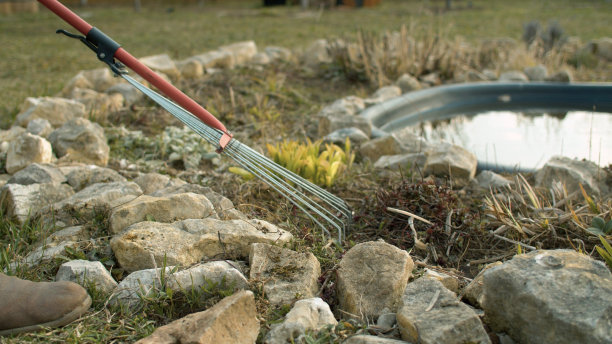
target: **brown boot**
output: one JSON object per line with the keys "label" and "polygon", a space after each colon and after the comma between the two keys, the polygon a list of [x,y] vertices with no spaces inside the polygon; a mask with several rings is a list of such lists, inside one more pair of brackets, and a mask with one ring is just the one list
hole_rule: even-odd
{"label": "brown boot", "polygon": [[38,330],[44,327],[56,327],[65,325],[75,320],[88,310],[91,303],[91,299],[85,289],[77,284],[70,282],[31,282],[0,273],[0,336]]}

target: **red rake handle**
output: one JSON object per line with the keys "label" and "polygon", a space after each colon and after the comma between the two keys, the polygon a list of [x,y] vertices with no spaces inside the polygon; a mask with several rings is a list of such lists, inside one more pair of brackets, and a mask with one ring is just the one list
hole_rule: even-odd
{"label": "red rake handle", "polygon": [[[218,119],[197,103],[171,84],[162,78],[156,73],[142,63],[121,47],[119,47],[114,54],[115,58],[149,82],[157,88],[168,97],[173,100],[185,109],[197,117],[208,126],[219,130],[224,133],[219,142],[221,150],[225,147],[233,137]],[[37,0],[42,4],[80,32],[86,36],[94,27],[88,23],[58,1],[56,0]]]}

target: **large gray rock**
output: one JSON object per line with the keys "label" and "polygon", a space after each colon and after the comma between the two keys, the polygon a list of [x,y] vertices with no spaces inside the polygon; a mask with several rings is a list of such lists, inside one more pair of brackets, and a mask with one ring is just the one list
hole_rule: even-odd
{"label": "large gray rock", "polygon": [[26,131],[34,135],[46,138],[54,130],[51,124],[47,119],[38,118],[30,121],[26,127]]}
{"label": "large gray rock", "polygon": [[424,153],[407,153],[409,154],[389,155],[381,156],[375,163],[373,167],[383,169],[388,168],[395,169],[399,167],[402,168],[413,168],[417,167],[422,170],[424,167],[427,158]]}
{"label": "large gray rock", "polygon": [[487,270],[484,274],[484,296],[482,304],[488,323],[494,331],[505,332],[518,342],[523,343],[608,343],[612,343],[612,275],[604,264],[572,250],[561,250],[547,251],[539,250],[518,256],[502,265]]}
{"label": "large gray rock", "polygon": [[62,157],[66,156],[64,160],[85,162],[103,166],[107,164],[110,150],[105,137],[103,127],[84,118],[76,118],[65,123],[62,127],[55,130],[49,135],[49,139],[58,157]]}
{"label": "large gray rock", "polygon": [[113,234],[119,233],[132,224],[146,220],[167,223],[188,219],[202,219],[208,217],[218,218],[212,204],[204,195],[191,193],[183,193],[165,197],[157,197],[142,195],[131,201],[113,209],[109,217],[109,231]]}
{"label": "large gray rock", "polygon": [[224,221],[208,218],[199,220],[190,219],[169,224],[153,222],[142,222],[134,224],[111,240],[111,246],[121,266],[129,271],[133,271],[160,266],[165,262],[169,265],[179,265],[184,266],[193,264],[207,258],[248,257],[250,249],[250,244],[258,242],[285,244],[293,237],[290,233],[264,221],[256,220],[245,221],[241,220]]}
{"label": "large gray rock", "polygon": [[85,106],[81,103],[70,99],[54,97],[47,97],[37,98],[27,97],[21,108],[22,110],[17,116],[16,123],[25,128],[31,120],[39,118],[46,119],[55,127],[59,127],[68,121],[77,118],[85,116]]}
{"label": "large gray rock", "polygon": [[477,165],[477,159],[474,154],[459,146],[447,144],[440,144],[430,149],[427,153],[427,160],[425,164],[425,173],[439,176],[450,177],[457,183],[466,183],[475,176]]}
{"label": "large gray rock", "polygon": [[167,286],[176,291],[188,291],[202,287],[208,287],[215,284],[219,289],[230,290],[241,290],[248,289],[248,281],[245,276],[241,273],[236,265],[228,261],[213,261],[206,263],[196,265],[184,270],[175,272],[168,276]]}
{"label": "large gray rock", "polygon": [[33,163],[49,163],[53,160],[52,146],[46,139],[26,132],[21,135],[14,140],[10,141],[6,159],[6,164],[5,168],[8,173],[13,174]]}
{"label": "large gray rock", "polygon": [[173,266],[166,266],[162,274],[162,268],[147,269],[136,271],[131,273],[122,280],[115,289],[109,301],[109,304],[114,305],[122,304],[128,307],[133,307],[139,305],[141,302],[143,297],[149,296],[162,287],[162,278],[171,274],[174,268]]}
{"label": "large gray rock", "polygon": [[545,66],[543,65],[539,65],[531,67],[526,67],[524,70],[524,74],[528,77],[529,81],[543,81],[546,79],[548,72]]}
{"label": "large gray rock", "polygon": [[66,182],[66,178],[58,168],[50,164],[42,164],[34,163],[15,173],[6,183],[13,184],[11,183],[26,185],[44,183],[53,183],[58,184]]}
{"label": "large gray rock", "polygon": [[487,270],[502,264],[502,262],[498,261],[497,262],[491,263],[485,266],[469,284],[465,287],[463,291],[463,295],[466,301],[475,307],[482,308],[484,278],[484,274]]}
{"label": "large gray rock", "polygon": [[570,71],[566,69],[558,72],[549,76],[545,79],[545,81],[556,82],[568,83],[573,81],[573,77]]}
{"label": "large gray rock", "polygon": [[454,344],[473,343],[490,344],[491,342],[477,314],[468,306],[457,299],[455,294],[446,288],[438,280],[421,278],[408,284],[401,298],[396,316],[402,339],[413,343],[432,344]]}
{"label": "large gray rock", "polygon": [[84,104],[89,118],[93,118],[97,120],[106,120],[108,115],[113,112],[119,111],[123,107],[124,101],[123,95],[119,93],[102,93],[90,89],[74,88],[69,96],[72,99]]}
{"label": "large gray rock", "polygon": [[40,184],[30,184],[26,185],[16,184],[7,184],[0,188],[0,204],[6,217],[14,219],[17,223],[21,224],[25,223],[28,219],[42,209],[48,206],[72,196],[74,192],[67,184],[47,183]]}
{"label": "large gray rock", "polygon": [[251,251],[249,256],[250,274],[250,280],[255,279],[265,281],[263,288],[266,296],[272,305],[290,304],[297,299],[302,298],[310,298],[315,296],[318,290],[318,278],[321,273],[320,263],[311,252],[301,253],[264,243],[254,243],[251,247]]}
{"label": "large gray rock", "polygon": [[346,128],[339,129],[325,136],[323,139],[326,142],[330,142],[336,144],[343,145],[346,141],[347,137],[352,143],[357,143],[357,144],[365,142],[369,140],[369,136],[365,134],[362,130],[354,127]]}
{"label": "large gray rock", "polygon": [[61,265],[56,275],[56,281],[71,281],[79,284],[87,288],[93,285],[98,290],[105,294],[109,294],[111,292],[117,287],[117,283],[106,269],[101,262],[97,261],[77,260],[72,260]]}
{"label": "large gray rock", "polygon": [[237,65],[243,65],[250,61],[257,53],[257,47],[254,41],[246,41],[242,42],[239,42],[224,46],[220,47],[219,51],[231,53]]}
{"label": "large gray rock", "polygon": [[60,166],[59,169],[65,176],[69,185],[73,187],[75,191],[79,191],[89,186],[97,183],[126,182],[126,178],[121,175],[116,171],[109,168],[101,167],[94,165],[71,165],[69,166]]}
{"label": "large gray rock", "polygon": [[172,180],[169,176],[156,173],[147,173],[139,176],[133,180],[133,181],[139,185],[145,195],[149,195],[159,190],[176,185],[180,186],[187,183],[179,179],[173,178]]}
{"label": "large gray rock", "polygon": [[589,195],[598,195],[603,196],[609,193],[610,189],[605,183],[608,173],[599,167],[594,162],[576,160],[565,157],[555,156],[550,159],[543,167],[536,172],[536,186],[547,188],[551,188],[555,182],[562,182],[569,193],[580,190],[580,183]]}
{"label": "large gray rock", "polygon": [[337,293],[340,309],[363,320],[375,321],[387,308],[386,312],[394,312],[397,308],[400,297],[412,273],[413,262],[407,252],[381,241],[359,243],[346,252],[340,263],[337,272]]}
{"label": "large gray rock", "polygon": [[99,216],[106,216],[112,209],[130,201],[143,194],[137,184],[130,182],[114,182],[112,183],[99,183],[91,185],[81,190],[68,198],[43,208],[36,213],[44,222],[54,221],[57,226],[65,226],[81,224],[85,223]]}
{"label": "large gray rock", "polygon": [[282,323],[273,325],[266,336],[264,343],[269,344],[284,344],[290,342],[302,342],[307,331],[317,331],[326,326],[330,325],[332,326],[338,324],[327,303],[319,298],[311,298],[296,301],[292,309],[286,314]]}
{"label": "large gray rock", "polygon": [[426,139],[414,133],[412,128],[406,128],[401,130],[393,132],[392,135],[399,143],[401,147],[402,153],[422,153],[426,152],[433,147],[433,144],[429,143]]}
{"label": "large gray rock", "polygon": [[597,39],[590,41],[587,45],[587,50],[599,57],[608,61],[612,61],[612,37],[605,37],[603,38]]}
{"label": "large gray rock", "polygon": [[260,329],[253,293],[249,291],[241,291],[223,299],[212,307],[202,312],[194,313],[155,330],[150,336],[140,340],[135,343],[142,344],[208,343],[241,344],[255,344]]}

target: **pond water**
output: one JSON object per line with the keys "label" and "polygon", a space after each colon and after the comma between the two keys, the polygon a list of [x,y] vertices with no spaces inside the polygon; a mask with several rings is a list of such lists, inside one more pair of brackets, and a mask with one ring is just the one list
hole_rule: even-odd
{"label": "pond water", "polygon": [[431,141],[444,140],[463,147],[474,153],[479,161],[479,169],[531,170],[541,167],[551,157],[557,155],[590,160],[601,166],[612,164],[612,114],[595,112],[573,111],[560,114],[536,113],[525,113],[505,111],[492,111],[473,115],[459,115],[447,120],[424,122],[405,128]]}

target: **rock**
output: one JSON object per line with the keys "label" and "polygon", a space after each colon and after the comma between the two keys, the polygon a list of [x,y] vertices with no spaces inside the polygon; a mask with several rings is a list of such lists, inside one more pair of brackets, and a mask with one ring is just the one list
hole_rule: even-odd
{"label": "rock", "polygon": [[201,64],[203,68],[207,69],[212,68],[225,68],[232,69],[235,65],[235,61],[234,56],[231,52],[227,51],[210,51],[200,55],[194,56],[189,59],[193,59],[197,61]]}
{"label": "rock", "polygon": [[508,186],[512,184],[512,182],[504,177],[494,172],[487,170],[483,170],[485,171],[480,172],[476,178],[475,177],[475,182],[478,187],[485,189],[493,189],[502,188]]}
{"label": "rock", "polygon": [[300,343],[304,340],[304,336],[307,331],[317,331],[328,325],[335,326],[337,322],[327,303],[320,298],[311,298],[296,301],[292,309],[286,314],[283,322],[279,324],[274,324],[266,336],[264,343],[269,344],[284,344],[288,342]]}
{"label": "rock", "polygon": [[530,80],[528,78],[523,72],[519,71],[509,71],[501,74],[498,80],[498,81],[503,82],[526,82]]}
{"label": "rock", "polygon": [[269,57],[271,61],[288,61],[292,58],[293,54],[292,54],[291,50],[290,50],[286,48],[274,46],[267,46],[264,50],[264,51]]}
{"label": "rock", "polygon": [[230,200],[214,191],[210,188],[194,184],[182,184],[178,182],[170,185],[163,189],[158,190],[152,193],[151,196],[171,196],[180,193],[190,192],[205,195],[212,203],[219,218],[223,220],[248,220],[247,216],[235,209],[234,204]]}
{"label": "rock", "polygon": [[536,65],[538,66],[528,67],[524,68],[524,73],[530,81],[543,81],[546,79],[548,72],[545,66],[543,65]]}
{"label": "rock", "polygon": [[407,128],[392,133],[392,135],[400,145],[402,153],[423,153],[428,151],[433,145],[427,142],[424,138],[413,133],[411,128]]}
{"label": "rock", "polygon": [[451,177],[458,184],[466,183],[475,176],[477,165],[477,159],[474,154],[459,146],[447,144],[440,144],[427,151],[427,160],[424,169],[426,174],[433,174],[439,176]]}
{"label": "rock", "polygon": [[369,161],[376,162],[382,156],[398,155],[403,153],[403,151],[400,143],[395,136],[391,135],[387,135],[385,136],[371,140],[361,145],[359,149],[359,153],[365,158],[371,159]]}
{"label": "rock", "polygon": [[223,52],[228,52],[232,54],[237,65],[243,65],[250,61],[257,53],[257,47],[254,41],[244,41],[220,47],[219,50]]}
{"label": "rock", "polygon": [[136,271],[131,273],[122,280],[115,289],[109,301],[109,304],[114,305],[120,304],[129,307],[133,307],[139,305],[141,302],[143,297],[149,296],[157,290],[161,288],[161,283],[162,276],[169,276],[174,268],[173,266],[166,266],[163,275],[161,268],[148,269]]}
{"label": "rock", "polygon": [[364,100],[365,106],[371,106],[382,103],[390,99],[396,98],[402,94],[401,88],[397,86],[387,86],[378,89],[371,97]]}
{"label": "rock", "polygon": [[482,72],[482,73],[489,81],[493,81],[498,79],[497,73],[493,70],[485,69]]}
{"label": "rock", "polygon": [[10,266],[13,270],[17,266],[29,268],[41,263],[44,262],[50,261],[61,255],[66,255],[66,248],[77,250],[85,243],[87,243],[90,237],[89,233],[85,227],[80,226],[71,227],[65,228],[48,236],[43,236],[44,239],[34,245],[34,248],[23,260],[11,263]]}
{"label": "rock", "polygon": [[114,182],[110,183],[97,183],[89,186],[81,190],[68,198],[43,208],[36,213],[44,222],[54,221],[59,226],[82,224],[99,216],[106,216],[112,209],[130,201],[143,194],[137,184],[130,182]]}
{"label": "rock", "polygon": [[0,142],[10,142],[14,140],[21,135],[27,131],[23,127],[17,126],[13,126],[7,130],[0,130]]}
{"label": "rock", "polygon": [[421,171],[424,167],[427,158],[424,153],[408,153],[410,154],[388,155],[382,156],[378,159],[374,165],[375,168],[385,169],[386,168],[394,169],[399,168],[411,169],[417,166]]}
{"label": "rock", "polygon": [[92,89],[98,92],[104,92],[116,85],[125,82],[120,78],[116,78],[109,68],[106,67],[97,69],[80,71],[75,77],[68,82],[61,93],[65,96],[70,94],[74,88]]}
{"label": "rock", "polygon": [[[488,76],[483,73],[473,70],[469,70],[460,74],[455,77],[455,81],[459,83],[468,82],[474,82],[491,81],[491,80]],[[493,79],[493,80],[497,79],[496,75]]]}
{"label": "rock", "polygon": [[50,164],[43,164],[33,163],[15,173],[7,182],[10,184],[18,184],[25,185],[45,183],[49,183],[60,184],[66,182],[66,178],[58,168]]}
{"label": "rock", "polygon": [[249,291],[241,291],[225,298],[205,311],[191,314],[155,330],[151,335],[135,343],[141,344],[199,343],[254,344],[259,334],[259,323],[253,293]]}
{"label": "rock", "polygon": [[64,157],[65,160],[79,161],[104,166],[107,164],[110,150],[105,138],[103,127],[84,118],[78,118],[69,121],[60,128],[55,130],[49,135],[49,139],[58,157]]}
{"label": "rock", "polygon": [[158,55],[143,57],[139,59],[143,64],[155,71],[159,71],[168,76],[175,78],[179,77],[180,73],[175,64],[173,60],[166,54],[160,54]]}
{"label": "rock", "polygon": [[567,70],[562,70],[546,78],[545,80],[551,82],[555,82],[568,83],[573,81],[573,78],[571,73]]}
{"label": "rock", "polygon": [[136,103],[144,98],[144,94],[137,89],[131,85],[126,83],[121,83],[113,86],[107,89],[106,93],[111,95],[115,94],[119,94],[123,96],[123,98],[125,105],[130,106]]}
{"label": "rock", "polygon": [[208,218],[199,220],[189,219],[169,224],[153,222],[140,222],[129,227],[122,233],[113,237],[111,241],[111,247],[122,267],[129,271],[134,271],[163,265],[164,261],[169,265],[178,265],[185,266],[193,264],[205,259],[221,257],[239,258],[248,256],[250,244],[257,242],[284,244],[293,238],[291,234],[269,223],[258,220],[236,220],[224,221]]}
{"label": "rock", "polygon": [[204,69],[202,65],[198,60],[192,59],[187,59],[176,64],[177,67],[180,73],[183,78],[192,79],[196,79],[202,77],[204,74]]}
{"label": "rock", "polygon": [[60,166],[59,169],[66,177],[68,184],[72,186],[75,191],[79,191],[88,186],[98,183],[123,182],[127,181],[124,177],[114,170],[94,165],[71,165],[69,166]]}
{"label": "rock", "polygon": [[0,174],[0,187],[4,186],[11,177],[10,175],[6,174]]}
{"label": "rock", "polygon": [[26,131],[32,134],[45,138],[54,130],[50,122],[46,119],[41,118],[37,118],[28,122],[27,126]]}
{"label": "rock", "polygon": [[330,115],[332,116],[322,117],[319,119],[319,123],[318,130],[319,136],[325,136],[330,133],[340,129],[353,127],[357,128],[361,130],[369,137],[372,132],[372,126],[371,122],[363,117],[359,116],[347,115]]}
{"label": "rock", "polygon": [[402,93],[405,93],[413,91],[420,90],[422,87],[420,83],[416,78],[409,74],[403,74],[397,79],[396,84],[401,90]]}
{"label": "rock", "polygon": [[438,73],[434,72],[428,74],[420,76],[419,78],[422,84],[426,85],[424,86],[432,87],[440,85],[442,82]]}
{"label": "rock", "polygon": [[442,283],[443,286],[454,293],[457,293],[459,289],[459,281],[456,277],[440,272],[425,268],[424,275],[420,278],[434,279]]}
{"label": "rock", "polygon": [[26,132],[10,142],[7,154],[5,170],[11,175],[33,163],[50,163],[53,157],[52,148],[50,142],[41,137]]}
{"label": "rock", "polygon": [[326,106],[319,112],[318,117],[325,117],[341,115],[355,115],[361,111],[365,109],[365,103],[363,99],[355,96],[349,96],[342,98],[335,101],[331,104]]}
{"label": "rock", "polygon": [[109,113],[118,111],[123,107],[124,101],[123,95],[119,93],[101,93],[90,89],[74,88],[68,97],[85,105],[85,110],[88,115],[88,118],[94,118],[97,120],[105,120]]}
{"label": "rock", "polygon": [[84,117],[86,113],[85,110],[85,106],[81,103],[70,99],[54,97],[48,97],[36,98],[28,97],[22,106],[22,110],[17,116],[16,123],[21,126],[26,127],[30,121],[39,118],[48,120],[52,126],[57,127],[61,126],[72,119]]}
{"label": "rock", "polygon": [[396,313],[382,313],[378,318],[376,322],[376,326],[385,329],[390,329],[394,327],[396,323]]}
{"label": "rock", "polygon": [[402,339],[413,343],[434,344],[491,343],[489,338],[477,314],[468,306],[458,300],[455,294],[443,286],[440,281],[433,279],[419,278],[413,282],[409,283],[401,297],[397,314],[397,321]]}
{"label": "rock", "polygon": [[145,195],[148,195],[158,190],[163,189],[170,186],[187,184],[186,182],[175,178],[171,180],[169,176],[156,173],[147,173],[141,175],[133,180],[137,184],[139,185]]}
{"label": "rock", "polygon": [[603,196],[607,194],[611,191],[605,182],[608,174],[605,170],[600,168],[594,162],[576,160],[565,157],[555,156],[550,159],[543,167],[536,172],[536,186],[547,188],[551,188],[555,182],[562,182],[569,194],[580,190],[580,183],[589,195],[599,195]]}
{"label": "rock", "polygon": [[354,127],[346,128],[339,129],[327,135],[323,139],[324,141],[342,145],[345,143],[347,138],[353,143],[358,143],[356,144],[362,143],[369,140],[369,137],[363,131],[359,129]]}
{"label": "rock", "polygon": [[344,344],[407,344],[407,342],[399,340],[394,339],[375,336],[369,335],[365,335],[361,334],[359,335],[355,335],[350,337],[341,343]]}
{"label": "rock", "polygon": [[106,269],[101,262],[97,261],[77,260],[72,260],[61,265],[56,275],[56,281],[71,281],[79,284],[86,288],[90,287],[90,285],[94,285],[96,289],[105,294],[109,294],[111,292],[117,287],[117,283]]}
{"label": "rock", "polygon": [[464,298],[472,305],[479,308],[482,308],[483,294],[483,278],[484,272],[491,268],[501,265],[503,263],[499,261],[497,262],[491,263],[485,266],[469,284],[465,288],[463,292]]}
{"label": "rock", "polygon": [[346,312],[360,318],[365,321],[378,318],[385,308],[394,312],[397,308],[400,297],[412,273],[413,263],[407,252],[381,241],[359,243],[346,252],[340,263],[337,272],[337,294],[340,308]]}
{"label": "rock", "polygon": [[290,304],[296,299],[314,297],[318,291],[318,278],[321,274],[321,270],[319,262],[311,252],[301,253],[264,243],[254,243],[251,247],[251,251],[249,256],[250,276],[251,280],[256,279],[264,281],[263,289],[266,296],[272,305],[277,305]]}
{"label": "rock", "polygon": [[214,261],[196,265],[185,270],[179,271],[168,275],[167,287],[175,291],[188,291],[202,287],[208,287],[212,284],[217,288],[225,290],[231,289],[232,291],[248,289],[248,282],[244,275],[232,264],[226,261]]}
{"label": "rock", "polygon": [[321,64],[332,63],[332,58],[330,54],[327,40],[323,39],[319,39],[314,42],[307,48],[302,57],[303,61],[305,65],[311,67],[315,67]]}
{"label": "rock", "polygon": [[68,185],[53,183],[31,184],[27,185],[15,184],[11,183],[3,186],[0,190],[0,204],[4,212],[4,216],[15,219],[18,223],[23,224],[32,216],[45,207],[70,197],[74,192]]}
{"label": "rock", "polygon": [[146,195],[142,195],[129,202],[121,205],[113,209],[109,217],[109,231],[113,234],[119,233],[132,224],[143,221],[151,221],[167,223],[188,219],[201,219],[209,217],[217,218],[213,205],[204,195],[191,193],[183,193],[165,197],[155,197]]}
{"label": "rock", "polygon": [[612,61],[612,38],[608,37],[597,39],[590,41],[587,45],[587,50],[594,54],[600,58],[608,61]]}
{"label": "rock", "polygon": [[270,64],[272,61],[269,56],[269,55],[263,52],[259,52],[252,57],[250,62],[256,65],[260,65],[261,66]]}
{"label": "rock", "polygon": [[502,265],[489,269],[484,273],[483,298],[482,306],[487,318],[487,322],[494,331],[508,333],[515,341],[526,344],[547,342],[564,343],[609,343],[612,336],[612,327],[610,323],[612,316],[612,275],[604,264],[572,250],[540,250],[516,256]]}

